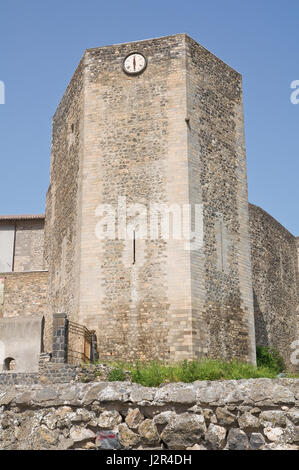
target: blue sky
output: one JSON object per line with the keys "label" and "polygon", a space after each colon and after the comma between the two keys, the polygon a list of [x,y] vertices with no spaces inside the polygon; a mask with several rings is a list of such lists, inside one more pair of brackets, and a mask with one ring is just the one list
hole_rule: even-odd
{"label": "blue sky", "polygon": [[243,83],[249,193],[250,201],[264,208],[295,235],[299,235],[299,219],[298,215],[299,193],[298,175],[299,171],[298,144],[299,105],[290,104],[291,82],[299,79],[298,45],[299,41],[299,0],[146,0],[22,0],[0,0],[0,79],[6,86],[6,103],[0,106],[0,214],[44,213],[45,195],[48,187],[51,134],[51,119],[69,81],[85,49],[88,48],[185,32],[242,74]]}

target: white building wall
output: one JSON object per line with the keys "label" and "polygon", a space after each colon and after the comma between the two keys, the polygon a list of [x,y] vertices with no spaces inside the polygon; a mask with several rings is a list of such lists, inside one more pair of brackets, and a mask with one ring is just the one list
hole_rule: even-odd
{"label": "white building wall", "polygon": [[6,225],[1,227],[0,228],[0,272],[11,272],[13,268],[13,253],[14,249],[15,229],[15,225]]}

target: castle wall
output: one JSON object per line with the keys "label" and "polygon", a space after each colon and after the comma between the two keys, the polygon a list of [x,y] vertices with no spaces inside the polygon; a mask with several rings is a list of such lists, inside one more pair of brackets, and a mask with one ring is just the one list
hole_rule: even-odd
{"label": "castle wall", "polygon": [[[118,197],[125,197],[127,205],[134,203],[143,204],[148,210],[150,203],[188,203],[187,133],[185,120],[186,106],[185,39],[184,35],[88,50],[85,57],[86,73],[84,136],[84,154],[82,180],[82,213],[79,322],[97,331],[99,348],[101,357],[140,358],[166,358],[181,359],[192,355],[190,265],[188,252],[183,249],[184,241],[136,240],[136,263],[133,264],[133,240],[98,240],[95,235],[96,225],[101,218],[95,215],[98,204],[110,204],[117,209]],[[148,67],[141,75],[132,77],[125,74],[122,69],[122,60],[133,50],[138,50],[148,58]]]}
{"label": "castle wall", "polygon": [[[41,313],[46,316],[46,330],[50,332],[52,313],[62,313],[97,333],[101,358],[155,358],[177,360],[206,356],[240,359],[255,362],[255,344],[277,347],[290,367],[293,344],[299,338],[298,305],[299,269],[299,241],[263,210],[253,205],[248,205],[242,100],[242,81],[240,75],[185,34],[87,50],[53,118],[52,154],[45,229],[43,216],[0,216],[0,298],[0,318]],[[149,232],[143,240],[124,239],[116,233],[116,239],[99,239],[97,232],[103,204],[119,210],[120,197],[125,199],[125,204],[144,204],[149,222],[150,204],[159,203],[170,209],[175,205],[200,205],[203,210],[203,246],[189,250],[185,240],[164,240],[151,238]],[[144,53],[149,65],[139,76],[127,76],[122,69],[124,57],[134,50]],[[106,223],[114,223],[112,214]],[[52,346],[49,338],[46,349]]]}
{"label": "castle wall", "polygon": [[[67,312],[71,319],[76,313],[78,306],[78,288],[79,276],[77,272],[79,266],[77,259],[80,243],[80,211],[78,199],[80,194],[79,185],[80,160],[82,156],[82,147],[81,142],[83,134],[82,126],[83,100],[83,78],[84,68],[82,62],[77,69],[53,118],[52,143],[50,178],[50,185],[47,195],[45,232],[45,265],[48,265],[49,273],[49,285],[48,308],[50,315],[54,313]],[[48,344],[49,349],[52,344]]]}
{"label": "castle wall", "polygon": [[188,152],[190,203],[203,203],[204,245],[202,250],[191,251],[193,345],[195,357],[206,355],[214,357],[230,358],[234,357],[255,363],[255,347],[249,237],[248,226],[248,203],[242,96],[242,79],[239,74],[187,36],[187,114],[189,119],[188,142]]}
{"label": "castle wall", "polygon": [[[255,351],[248,229],[247,190],[243,128],[241,81],[240,75],[183,34],[169,37],[87,50],[54,116],[51,167],[51,180],[47,199],[45,259],[49,266],[49,302],[51,313],[64,312],[73,320],[97,332],[101,357],[182,359],[207,355],[255,361]],[[132,239],[98,239],[96,232],[101,216],[99,208],[106,204],[118,209],[119,197],[126,198],[126,204],[143,204],[149,212],[150,204],[159,203],[167,205],[204,204],[204,248],[188,251],[185,240],[165,240],[150,238],[136,240],[134,260]],[[129,76],[122,71],[123,59],[133,50],[137,50],[149,60],[146,70],[138,76]],[[113,222],[113,213],[107,223]]]}
{"label": "castle wall", "polygon": [[299,338],[298,291],[298,240],[291,234],[271,216],[259,207],[249,204],[253,288],[255,317],[256,341],[258,345],[275,347],[283,356],[287,365],[293,369],[295,364],[291,364],[291,355],[294,351],[291,344]]}

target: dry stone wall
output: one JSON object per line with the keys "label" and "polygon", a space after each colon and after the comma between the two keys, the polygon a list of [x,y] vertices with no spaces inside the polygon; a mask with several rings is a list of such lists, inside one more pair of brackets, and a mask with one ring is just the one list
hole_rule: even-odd
{"label": "dry stone wall", "polygon": [[271,449],[299,450],[299,379],[251,379],[237,381],[180,383],[164,385],[158,388],[148,388],[126,382],[105,382],[58,384],[60,385],[0,386],[0,449],[101,449],[109,447],[116,449],[185,449],[202,450],[211,449],[248,450]]}

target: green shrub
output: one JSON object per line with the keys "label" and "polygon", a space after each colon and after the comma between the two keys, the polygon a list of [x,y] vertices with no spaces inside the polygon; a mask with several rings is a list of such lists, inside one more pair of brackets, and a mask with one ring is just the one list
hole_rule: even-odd
{"label": "green shrub", "polygon": [[257,366],[260,367],[266,367],[268,368],[277,374],[284,371],[285,369],[285,364],[283,358],[282,358],[277,350],[273,348],[265,347],[261,346],[257,346]]}
{"label": "green shrub", "polygon": [[126,378],[124,370],[120,367],[113,369],[109,372],[108,377],[108,381],[124,381]]}

